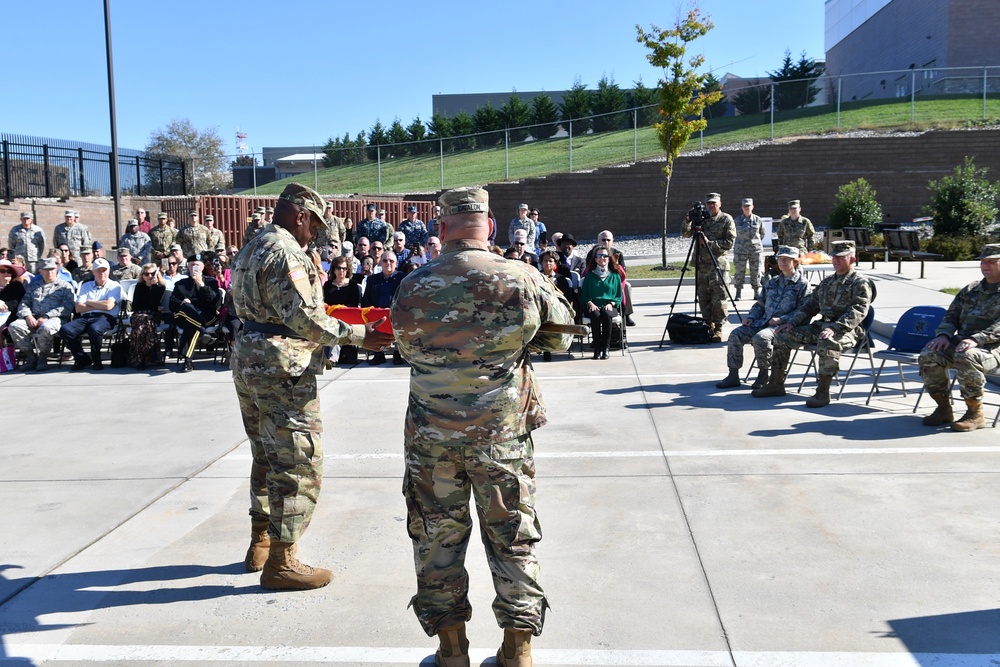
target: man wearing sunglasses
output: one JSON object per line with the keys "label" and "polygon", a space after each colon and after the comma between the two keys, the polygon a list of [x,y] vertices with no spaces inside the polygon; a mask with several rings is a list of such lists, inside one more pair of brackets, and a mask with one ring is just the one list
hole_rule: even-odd
{"label": "man wearing sunglasses", "polygon": [[537,256],[532,252],[530,252],[529,239],[527,232],[523,229],[519,229],[514,232],[514,239],[509,250],[513,252],[513,258],[524,262],[538,268],[538,263]]}

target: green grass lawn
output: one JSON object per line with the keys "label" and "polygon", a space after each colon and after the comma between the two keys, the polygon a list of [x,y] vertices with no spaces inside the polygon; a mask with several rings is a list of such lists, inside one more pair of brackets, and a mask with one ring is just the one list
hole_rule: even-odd
{"label": "green grass lawn", "polygon": [[[318,173],[318,189],[322,194],[383,193],[412,193],[591,169],[653,158],[663,154],[652,128],[640,128],[637,133],[630,130],[572,137],[572,165],[569,138],[512,144],[507,154],[502,146],[452,153],[399,157],[388,156],[389,148],[384,149],[380,166],[376,162],[322,169]],[[1000,95],[988,99],[984,122],[982,97],[919,99],[912,110],[909,101],[852,102],[843,104],[839,116],[834,107],[826,106],[776,113],[774,128],[775,138],[864,129],[920,129],[964,127],[975,124],[1000,124]],[[692,137],[685,148],[685,152],[771,138],[770,114],[764,113],[711,120],[704,133]],[[258,187],[257,194],[276,195],[292,180],[314,186],[313,174],[307,173]]]}

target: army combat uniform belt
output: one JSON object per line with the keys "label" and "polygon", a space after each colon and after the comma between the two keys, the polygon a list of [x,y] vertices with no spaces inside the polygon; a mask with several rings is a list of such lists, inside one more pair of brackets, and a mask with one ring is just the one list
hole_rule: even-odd
{"label": "army combat uniform belt", "polygon": [[260,323],[248,321],[243,324],[243,331],[252,332],[257,332],[269,335],[276,335],[303,340],[307,339],[288,327],[283,325]]}

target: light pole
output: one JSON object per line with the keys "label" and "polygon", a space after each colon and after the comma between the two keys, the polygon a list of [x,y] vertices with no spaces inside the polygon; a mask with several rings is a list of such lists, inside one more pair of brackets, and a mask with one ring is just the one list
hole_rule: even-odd
{"label": "light pole", "polygon": [[121,224],[119,180],[117,136],[115,102],[113,66],[111,27],[110,16],[110,0],[104,0],[104,8],[106,43],[109,101],[111,134],[112,154],[110,168],[110,176],[115,218],[115,240],[122,236]]}

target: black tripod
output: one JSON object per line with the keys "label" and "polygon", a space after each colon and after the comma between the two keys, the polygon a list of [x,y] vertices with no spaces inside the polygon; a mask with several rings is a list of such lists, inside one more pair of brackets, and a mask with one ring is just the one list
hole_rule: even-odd
{"label": "black tripod", "polygon": [[[699,265],[700,253],[704,252],[711,258],[715,273],[723,287],[729,300],[732,304],[737,317],[742,320],[738,307],[729,290],[724,273],[720,267],[716,257],[708,246],[708,241],[700,227],[695,227],[692,234],[692,238],[677,286],[659,346],[661,349],[667,336],[670,317],[673,313],[679,297],[679,293],[693,255],[695,259],[695,296],[694,300],[695,312],[698,313],[700,308],[698,301]],[[705,313],[701,313],[703,318]]]}

